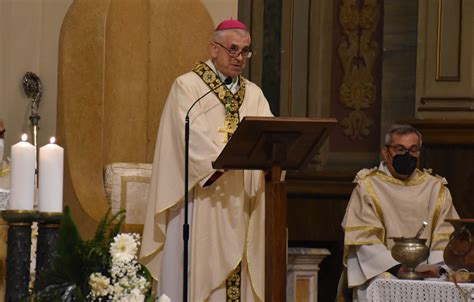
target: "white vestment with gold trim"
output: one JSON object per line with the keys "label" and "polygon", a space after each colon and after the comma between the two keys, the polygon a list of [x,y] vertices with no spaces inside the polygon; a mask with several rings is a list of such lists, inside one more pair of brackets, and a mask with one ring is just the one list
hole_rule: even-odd
{"label": "white vestment with gold trim", "polygon": [[438,263],[443,261],[442,255],[451,234],[454,229],[445,219],[454,219],[459,218],[453,205],[450,193],[446,186],[447,182],[444,178],[431,175],[429,170],[421,171],[417,169],[409,179],[402,181],[391,176],[383,162],[378,168],[361,170],[357,175],[354,181],[357,185],[352,194],[342,224],[345,233],[344,244],[345,248],[344,263],[347,268],[347,275],[348,285],[360,291],[358,300],[363,302],[365,290],[368,285],[367,281],[384,276],[384,272],[399,263],[392,258],[390,250],[394,244],[392,237],[414,237],[424,220],[429,223],[420,238],[428,239],[426,243],[430,250],[430,256],[427,263]]}
{"label": "white vestment with gold trim", "polygon": [[[224,136],[218,129],[224,126],[225,112],[222,102],[211,92],[198,103],[190,113],[190,144],[189,171],[190,231],[189,301],[225,301],[226,278],[242,262],[241,301],[255,301],[264,300],[264,180],[262,171],[227,171],[209,187],[203,187],[204,182],[215,172],[211,165],[225,145]],[[182,301],[182,273],[183,245],[182,240],[184,181],[184,126],[185,114],[195,100],[211,90],[195,72],[190,72],[177,78],[173,84],[163,111],[157,140],[148,206],[141,252],[141,260],[158,280],[161,294],[166,294],[174,301]],[[268,103],[259,87],[245,79],[245,98],[239,110],[240,118],[247,116],[272,116]]]}

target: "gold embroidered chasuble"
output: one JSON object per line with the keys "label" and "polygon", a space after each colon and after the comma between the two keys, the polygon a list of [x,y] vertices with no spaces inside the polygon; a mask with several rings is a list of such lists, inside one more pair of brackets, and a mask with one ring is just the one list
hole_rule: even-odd
{"label": "gold embroidered chasuble", "polygon": [[[218,131],[226,124],[227,112],[217,94],[209,93],[190,111],[190,147],[189,174],[190,202],[192,206],[191,216],[189,296],[190,301],[212,301],[222,288],[225,292],[225,282],[238,264],[242,262],[242,301],[262,301],[264,296],[264,180],[262,171],[227,171],[209,187],[202,186],[206,179],[215,172],[211,165],[225,146],[226,133]],[[173,257],[177,258],[176,263],[181,263],[182,252],[169,246],[173,240],[182,241],[181,224],[177,223],[178,227],[171,239],[173,222],[183,203],[184,173],[184,120],[186,112],[195,100],[209,91],[209,87],[196,72],[192,71],[177,78],[173,84],[163,110],[156,144],[149,198],[140,258],[162,285],[173,279],[166,273],[173,268],[165,269],[167,263],[171,263]],[[239,119],[245,116],[272,116],[268,103],[259,87],[243,78],[239,78],[245,90],[239,94],[242,98],[238,111]],[[181,290],[179,281],[175,281],[176,291],[178,295]],[[175,273],[182,274],[181,270],[174,268]],[[171,299],[179,301],[179,296]]]}
{"label": "gold embroidered chasuble", "polygon": [[431,251],[443,250],[446,246],[453,227],[443,220],[450,218],[459,218],[453,205],[450,193],[446,186],[447,182],[444,178],[431,175],[429,170],[421,171],[417,169],[412,177],[404,181],[392,177],[377,168],[369,170],[365,169],[360,171],[354,181],[357,185],[351,196],[342,225],[345,233],[344,243],[345,247],[344,260],[346,262],[348,247],[364,245],[383,244],[390,250],[394,244],[391,237],[414,237],[422,222],[427,220],[428,224],[421,237],[427,239],[427,244]]}

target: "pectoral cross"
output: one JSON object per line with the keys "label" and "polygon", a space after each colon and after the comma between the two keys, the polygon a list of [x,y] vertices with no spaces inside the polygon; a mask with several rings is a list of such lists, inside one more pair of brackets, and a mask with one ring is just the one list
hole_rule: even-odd
{"label": "pectoral cross", "polygon": [[238,122],[239,122],[238,118],[236,118],[232,116],[226,116],[225,122],[224,123],[224,127],[220,127],[218,128],[218,132],[224,133],[224,138],[223,142],[226,143],[227,143],[233,134],[236,130],[238,126]]}

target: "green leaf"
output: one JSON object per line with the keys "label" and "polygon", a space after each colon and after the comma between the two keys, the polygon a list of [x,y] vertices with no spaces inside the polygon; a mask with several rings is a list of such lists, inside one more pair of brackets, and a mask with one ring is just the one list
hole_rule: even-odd
{"label": "green leaf", "polygon": [[[63,218],[61,223],[57,245],[57,252],[53,259],[51,268],[37,273],[35,284],[32,296],[32,301],[86,301],[87,295],[90,291],[90,287],[88,281],[91,274],[95,272],[102,273],[102,275],[110,277],[109,269],[111,264],[110,246],[113,241],[115,236],[120,232],[120,228],[125,218],[125,211],[123,210],[113,215],[110,210],[106,214],[100,221],[94,236],[91,240],[83,240],[80,235],[77,228],[72,219],[69,208],[65,206]],[[145,266],[141,265],[140,273],[151,283],[152,278],[150,273]],[[147,296],[147,301],[154,301],[155,295],[152,295],[151,289]]]}
{"label": "green leaf", "polygon": [[79,252],[82,241],[76,226],[73,221],[68,207],[65,207],[62,221],[59,232],[59,237],[57,243],[57,253],[52,262],[52,267],[46,271],[38,272],[35,283],[35,287],[34,291],[40,295],[38,296],[49,295],[52,297],[61,296],[68,286],[72,284],[76,287],[81,287],[84,279],[83,269],[84,261],[80,258]]}

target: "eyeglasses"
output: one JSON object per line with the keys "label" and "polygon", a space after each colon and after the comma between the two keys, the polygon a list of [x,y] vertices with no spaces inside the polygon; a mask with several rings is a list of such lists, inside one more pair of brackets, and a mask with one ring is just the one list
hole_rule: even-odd
{"label": "eyeglasses", "polygon": [[214,43],[226,50],[230,57],[237,58],[241,53],[243,58],[249,58],[252,56],[252,52],[251,50],[247,48],[239,49],[236,47],[232,46],[230,49],[226,47],[218,42],[214,41],[213,43]]}
{"label": "eyeglasses", "polygon": [[419,156],[421,150],[421,146],[417,145],[414,145],[409,148],[406,148],[402,145],[388,145],[387,148],[392,148],[392,150],[394,150],[397,155],[403,155],[409,152],[410,154],[411,155],[416,157]]}

